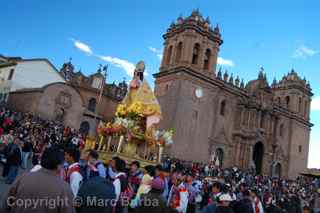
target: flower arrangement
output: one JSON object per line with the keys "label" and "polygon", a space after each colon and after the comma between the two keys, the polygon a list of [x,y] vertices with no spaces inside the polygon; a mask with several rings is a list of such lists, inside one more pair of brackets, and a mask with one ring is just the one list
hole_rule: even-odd
{"label": "flower arrangement", "polygon": [[137,143],[146,142],[150,145],[158,145],[162,147],[172,144],[173,142],[172,138],[175,131],[172,129],[162,130],[158,130],[154,127],[146,128],[146,116],[144,112],[151,113],[156,110],[150,106],[145,106],[141,101],[137,101],[133,103],[128,107],[126,104],[119,104],[117,108],[113,122],[109,122],[103,125],[99,126],[98,131],[99,135],[121,135],[126,136],[127,141],[133,141]]}
{"label": "flower arrangement", "polygon": [[125,104],[119,104],[116,111],[115,115],[118,117],[125,117],[127,114],[127,108]]}
{"label": "flower arrangement", "polygon": [[157,130],[156,132],[156,136],[155,134],[157,145],[162,146],[167,146],[173,144],[173,135],[175,131],[175,130],[171,128],[172,129],[163,130],[161,131]]}

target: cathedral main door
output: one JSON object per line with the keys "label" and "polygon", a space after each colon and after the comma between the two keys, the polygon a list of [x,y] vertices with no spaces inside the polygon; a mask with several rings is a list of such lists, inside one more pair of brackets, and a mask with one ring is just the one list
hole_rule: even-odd
{"label": "cathedral main door", "polygon": [[253,156],[252,156],[254,164],[255,164],[255,169],[257,174],[261,174],[262,170],[262,166],[264,150],[264,146],[262,142],[259,142],[255,144],[253,150]]}

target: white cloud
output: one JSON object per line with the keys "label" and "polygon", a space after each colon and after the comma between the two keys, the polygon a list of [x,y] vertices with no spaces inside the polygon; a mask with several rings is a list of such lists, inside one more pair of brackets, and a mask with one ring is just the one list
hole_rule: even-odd
{"label": "white cloud", "polygon": [[135,69],[135,65],[132,63],[126,60],[114,57],[108,56],[98,56],[100,59],[111,63],[112,64],[126,71],[127,75],[131,76],[132,78]]}
{"label": "white cloud", "polygon": [[156,56],[160,59],[158,60],[162,60],[163,54],[162,55],[162,50],[155,48],[151,46],[149,46],[148,49],[152,52],[156,54]]}
{"label": "white cloud", "polygon": [[219,65],[233,67],[235,66],[234,62],[231,60],[221,58],[223,57],[218,57],[217,62]]}
{"label": "white cloud", "polygon": [[79,49],[81,51],[89,55],[92,55],[93,53],[93,52],[89,45],[88,45],[84,43],[79,40],[74,39],[70,39],[73,41],[75,47]]}
{"label": "white cloud", "polygon": [[296,49],[293,54],[293,57],[296,58],[303,58],[310,57],[318,53],[319,52],[315,50],[305,46],[306,45],[302,45]]}
{"label": "white cloud", "polygon": [[311,110],[314,111],[320,111],[320,96],[314,98],[313,99],[311,103]]}

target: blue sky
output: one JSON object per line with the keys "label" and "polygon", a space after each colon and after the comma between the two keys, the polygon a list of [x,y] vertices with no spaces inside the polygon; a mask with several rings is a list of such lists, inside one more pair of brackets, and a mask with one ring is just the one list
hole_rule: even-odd
{"label": "blue sky", "polygon": [[312,130],[309,167],[320,167],[320,156],[317,152],[320,148],[320,80],[318,72],[320,57],[320,30],[319,26],[320,14],[320,1],[314,0],[304,1],[284,0],[280,1],[276,0],[271,1],[255,0],[248,1],[232,0],[221,1],[213,0],[183,0],[179,1],[169,0],[154,1],[148,0],[57,0],[53,1],[37,0],[2,0],[0,8],[1,31],[0,36],[0,54],[30,58],[48,58],[58,69],[70,56],[75,66],[87,74],[95,72],[99,64],[110,64],[108,82],[118,82],[124,78],[128,79],[135,63],[139,60],[145,60],[147,68],[149,83],[154,81],[151,74],[158,71],[163,42],[162,36],[172,21],[176,19],[179,15],[188,16],[194,8],[199,8],[204,17],[209,16],[212,24],[219,23],[224,42],[219,55],[223,68],[243,78],[247,81],[256,77],[260,66],[264,67],[270,83],[274,77],[280,78],[293,67],[302,77],[306,76],[310,82],[315,94],[311,113],[312,121],[315,125]]}

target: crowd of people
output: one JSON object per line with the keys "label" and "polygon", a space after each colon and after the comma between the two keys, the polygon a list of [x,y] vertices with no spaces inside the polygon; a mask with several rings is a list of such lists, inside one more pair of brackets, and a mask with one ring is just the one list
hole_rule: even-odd
{"label": "crowd of people", "polygon": [[[267,176],[257,175],[250,171],[245,171],[235,168],[223,169],[213,164],[209,165],[202,163],[186,162],[173,158],[165,157],[162,163],[155,166],[150,165],[142,166],[139,161],[127,162],[119,157],[115,156],[108,162],[101,161],[97,150],[84,150],[85,138],[74,129],[64,126],[58,122],[44,120],[34,115],[14,112],[2,107],[0,111],[0,155],[3,166],[2,176],[6,184],[10,184],[9,190],[0,208],[1,212],[24,213],[35,212],[92,213],[99,212],[108,213],[145,212],[163,213],[167,212],[186,213],[265,213],[320,213],[320,190],[319,181],[312,178],[300,177],[295,180],[289,180]],[[18,176],[19,170],[23,173]]]}

